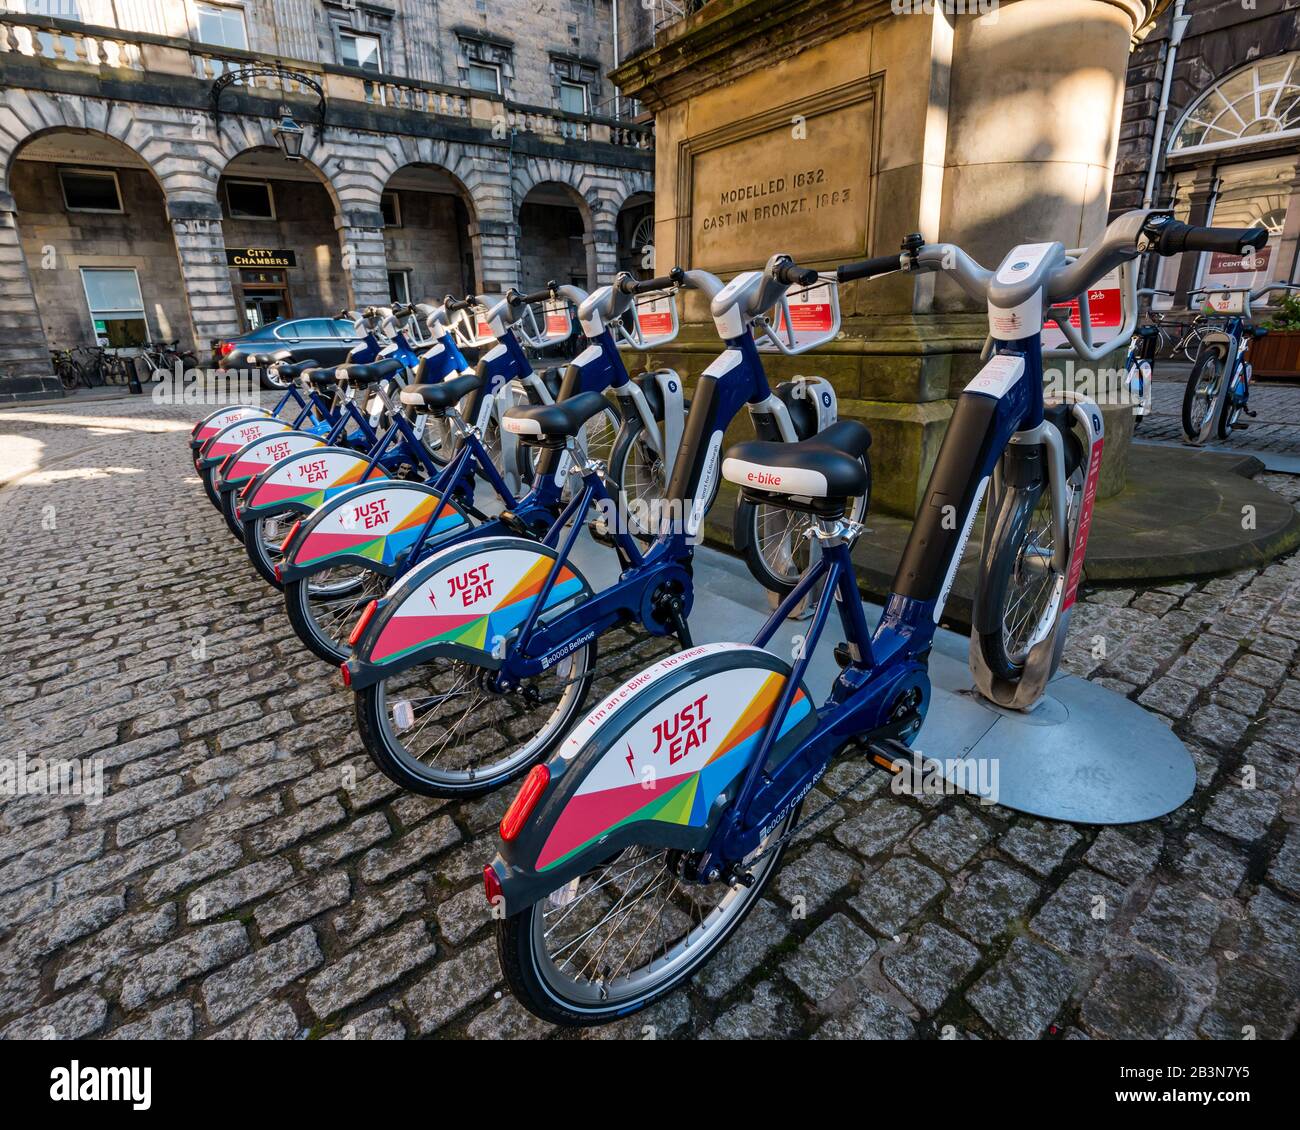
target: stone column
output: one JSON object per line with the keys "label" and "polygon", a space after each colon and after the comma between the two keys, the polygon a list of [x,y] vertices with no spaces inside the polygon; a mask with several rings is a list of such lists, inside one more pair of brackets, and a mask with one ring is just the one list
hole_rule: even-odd
{"label": "stone column", "polygon": [[474,253],[476,272],[476,288],[483,293],[501,293],[519,283],[521,273],[518,254],[518,225],[512,220],[485,218],[469,225],[469,232]]}
{"label": "stone column", "polygon": [[207,359],[213,340],[237,336],[242,330],[226,257],[220,206],[216,200],[168,199],[167,209],[177,248],[178,259],[190,312],[195,351],[201,360]]}
{"label": "stone column", "polygon": [[592,229],[584,234],[584,245],[586,249],[588,281],[588,289],[592,290],[609,282],[618,271],[617,226],[617,215],[606,211],[597,211],[592,214]]}
{"label": "stone column", "polygon": [[[1211,214],[1218,178],[1212,166],[1208,165],[1197,170],[1191,190],[1188,197],[1189,211],[1186,222],[1195,226],[1207,226]],[[1189,292],[1196,283],[1196,271],[1202,255],[1184,253],[1180,259],[1174,301],[1176,305],[1186,305]]]}
{"label": "stone column", "polygon": [[48,347],[17,225],[16,205],[11,194],[0,191],[0,325],[4,325],[4,333],[0,335],[0,402],[62,394],[62,388],[51,367]]}
{"label": "stone column", "polygon": [[390,301],[387,273],[386,249],[383,231],[383,217],[378,208],[349,207],[345,205],[336,219],[336,225],[339,235],[344,270],[348,278],[353,308],[357,310],[373,305],[387,305]]}

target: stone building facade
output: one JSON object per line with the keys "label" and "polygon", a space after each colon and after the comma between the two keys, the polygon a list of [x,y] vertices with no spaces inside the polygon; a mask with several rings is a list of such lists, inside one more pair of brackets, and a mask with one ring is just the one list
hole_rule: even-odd
{"label": "stone building facade", "polygon": [[1265,225],[1272,233],[1264,264],[1245,269],[1225,256],[1183,256],[1151,266],[1151,284],[1177,292],[1174,300],[1157,298],[1156,305],[1185,305],[1197,286],[1252,285],[1300,278],[1300,0],[1184,0],[1168,3],[1131,55],[1111,202],[1111,215],[1144,205],[1173,206],[1179,217],[1191,223],[1236,226]]}
{"label": "stone building facade", "polygon": [[[420,299],[466,289],[491,293],[556,277],[591,283],[648,257],[625,241],[652,229],[653,133],[617,112],[607,73],[615,61],[613,0],[398,0],[387,5],[345,0],[0,0],[0,323],[0,400],[55,392],[47,350],[110,341],[179,339],[204,355],[212,343],[279,316],[310,317],[400,298]],[[279,64],[313,80],[327,96],[322,129],[316,94],[294,79],[253,75],[227,87],[214,114],[212,93],[215,80],[236,69]],[[301,161],[286,161],[274,133],[287,108],[306,131]],[[248,249],[287,252],[292,265],[259,269],[229,262]]]}

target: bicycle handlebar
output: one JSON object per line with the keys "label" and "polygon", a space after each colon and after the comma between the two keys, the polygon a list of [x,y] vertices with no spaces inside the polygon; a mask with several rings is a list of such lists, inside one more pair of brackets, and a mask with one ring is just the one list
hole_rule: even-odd
{"label": "bicycle handlebar", "polygon": [[902,254],[889,254],[839,266],[836,271],[837,279],[840,283],[882,276],[903,269]]}
{"label": "bicycle handlebar", "polygon": [[1269,234],[1265,228],[1236,229],[1192,226],[1175,220],[1169,220],[1160,226],[1154,242],[1154,251],[1163,256],[1169,256],[1186,251],[1199,252],[1218,252],[1243,256],[1248,250],[1258,250],[1268,242]]}
{"label": "bicycle handlebar", "polygon": [[558,286],[557,282],[550,282],[541,290],[527,294],[521,294],[516,288],[511,288],[506,295],[506,299],[513,305],[529,305],[539,302],[550,300]]}
{"label": "bicycle handlebar", "polygon": [[667,276],[642,280],[637,280],[626,274],[620,274],[614,284],[615,288],[625,295],[638,295],[648,292],[668,289],[681,285],[684,279],[684,273],[681,268],[675,266]]}

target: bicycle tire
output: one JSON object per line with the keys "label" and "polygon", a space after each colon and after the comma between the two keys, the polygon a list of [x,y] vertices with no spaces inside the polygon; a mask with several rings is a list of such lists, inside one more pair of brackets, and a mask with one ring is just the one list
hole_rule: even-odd
{"label": "bicycle tire", "polygon": [[[1222,357],[1217,349],[1205,348],[1194,364],[1186,385],[1182,404],[1181,421],[1184,438],[1190,443],[1204,442],[1201,437],[1206,430],[1206,419],[1211,420],[1209,435],[1217,425],[1217,415],[1221,410],[1222,388],[1223,384]],[[1211,392],[1208,406],[1198,425],[1193,422],[1193,408],[1198,398],[1198,391],[1205,369],[1212,364],[1218,369],[1214,388]]]}

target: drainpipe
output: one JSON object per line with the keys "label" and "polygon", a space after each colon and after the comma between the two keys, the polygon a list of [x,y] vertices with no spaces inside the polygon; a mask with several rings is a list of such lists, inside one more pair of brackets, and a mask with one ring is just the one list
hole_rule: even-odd
{"label": "drainpipe", "polygon": [[1156,177],[1162,154],[1164,132],[1177,52],[1191,18],[1189,14],[1184,14],[1185,0],[1176,0],[1171,23],[1170,39],[1164,66],[1162,86],[1142,204],[1142,208],[1151,208]]}
{"label": "drainpipe", "polygon": [[[620,63],[619,36],[619,8],[621,0],[614,0],[611,6],[613,22],[612,32],[613,38],[613,54],[614,68],[616,71]],[[616,88],[614,98],[614,119],[620,119],[621,99],[620,94]]]}

